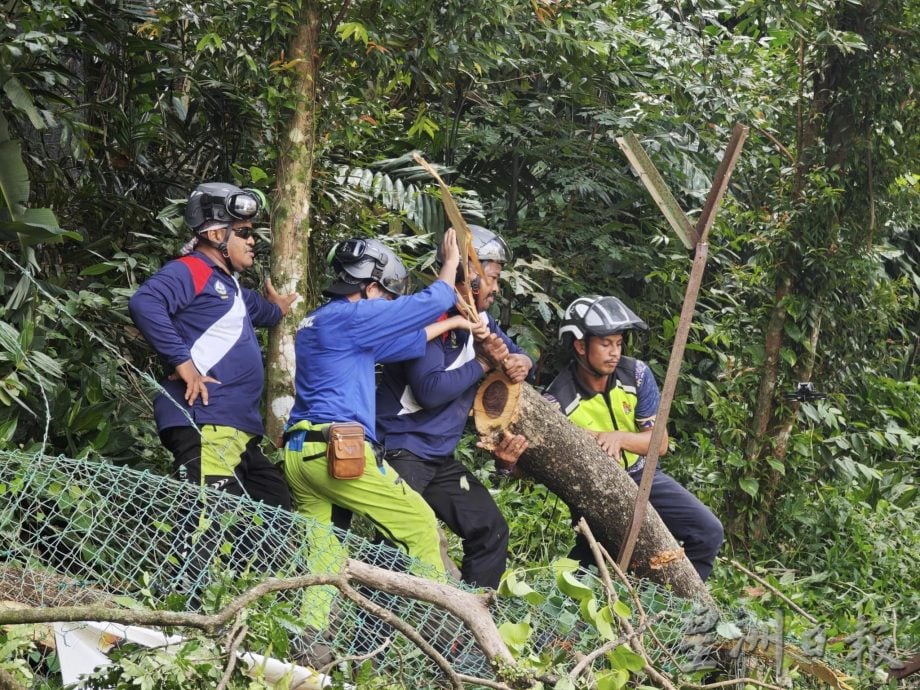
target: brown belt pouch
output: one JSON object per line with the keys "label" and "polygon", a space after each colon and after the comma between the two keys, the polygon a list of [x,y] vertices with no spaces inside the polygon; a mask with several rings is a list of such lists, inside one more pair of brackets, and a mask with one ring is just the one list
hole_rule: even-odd
{"label": "brown belt pouch", "polygon": [[332,478],[345,480],[360,478],[363,474],[365,466],[365,439],[363,425],[356,423],[334,423],[328,429],[327,464],[329,474]]}

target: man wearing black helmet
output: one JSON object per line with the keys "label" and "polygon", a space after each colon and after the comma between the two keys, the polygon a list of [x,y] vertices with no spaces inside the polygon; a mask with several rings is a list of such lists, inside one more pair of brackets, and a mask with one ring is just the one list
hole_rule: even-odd
{"label": "man wearing black helmet", "polygon": [[[436,319],[456,302],[453,286],[459,258],[455,233],[449,231],[444,238],[445,260],[437,281],[417,294],[408,295],[408,273],[397,255],[378,240],[357,238],[340,243],[329,253],[335,277],[324,293],[332,299],[308,315],[298,326],[295,342],[296,363],[295,401],[285,434],[285,472],[297,511],[324,525],[332,525],[333,507],[343,508],[368,518],[387,539],[428,568],[426,574],[438,577],[444,576],[435,517],[430,508],[375,451],[375,364],[416,357],[423,352],[427,341],[454,327],[474,327],[459,316],[439,323]],[[338,569],[345,553],[330,532],[319,529],[310,534],[312,572]],[[304,613],[310,625],[321,630],[327,625],[333,591],[311,594]],[[338,447],[344,447],[345,429],[355,440],[353,457],[358,461],[347,474],[336,472]]]}
{"label": "man wearing black helmet", "polygon": [[[511,252],[502,238],[483,227],[471,225],[472,247],[480,261],[483,275],[471,275],[471,285],[477,309],[486,328],[480,335],[456,328],[429,342],[422,357],[385,366],[377,395],[378,412],[377,423],[378,440],[385,446],[385,457],[405,481],[423,496],[440,520],[464,541],[461,575],[464,581],[478,586],[497,588],[506,563],[509,532],[507,524],[487,488],[453,456],[464,429],[479,384],[485,373],[501,367],[513,382],[524,381],[534,363],[501,329],[487,311],[497,296],[502,266],[511,259]],[[507,436],[495,451],[500,469],[512,465],[527,446],[523,436]]]}
{"label": "man wearing black helmet", "polygon": [[[645,455],[648,451],[660,399],[659,389],[652,372],[644,362],[623,355],[624,334],[633,330],[647,330],[647,325],[617,298],[592,295],[576,299],[567,309],[559,333],[560,340],[572,356],[572,361],[547,388],[547,395],[555,399],[573,423],[589,431],[603,450],[623,467],[638,484],[641,477]],[[677,540],[682,542],[686,554],[702,579],[708,579],[723,538],[723,528],[717,517],[697,498],[659,468],[656,471],[649,501]],[[586,566],[594,562],[585,538],[579,534],[570,556],[579,560]],[[666,434],[658,451],[664,456],[668,443]]]}
{"label": "man wearing black helmet", "polygon": [[154,400],[154,413],[161,439],[174,456],[178,477],[290,509],[290,495],[280,470],[264,456],[258,444],[265,429],[259,410],[264,378],[261,354],[254,327],[274,327],[287,312],[297,295],[279,295],[266,280],[266,299],[239,284],[236,275],[254,264],[252,220],[263,207],[262,193],[219,182],[200,184],[189,197],[184,218],[195,234],[183,249],[183,256],[170,262],[141,286],[128,302],[133,321],[167,365],[170,374],[162,384],[165,391]]}

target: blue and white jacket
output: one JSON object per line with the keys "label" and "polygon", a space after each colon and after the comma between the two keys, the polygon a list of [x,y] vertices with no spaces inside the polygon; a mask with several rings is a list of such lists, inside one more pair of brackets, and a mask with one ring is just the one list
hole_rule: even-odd
{"label": "blue and white jacket", "polygon": [[298,327],[295,340],[296,367],[295,386],[295,402],[289,418],[288,427],[305,420],[315,424],[338,422],[360,422],[364,428],[368,441],[375,441],[375,364],[392,362],[419,357],[424,353],[426,341],[424,329],[455,303],[454,288],[439,280],[420,292],[391,301],[382,299],[350,301],[343,297],[335,298],[308,315]]}
{"label": "blue and white jacket", "polygon": [[[458,444],[474,401],[478,385],[484,374],[482,367],[475,359],[474,342],[468,331],[455,330],[429,342],[422,357],[384,367],[381,384],[377,391],[377,437],[387,450],[404,449],[424,459],[432,459],[452,454]],[[526,354],[501,329],[491,315],[486,314],[490,331],[498,335],[513,354]]]}
{"label": "blue and white jacket", "polygon": [[208,383],[209,404],[205,407],[200,398],[190,408],[184,400],[186,385],[182,380],[161,382],[166,392],[157,396],[154,402],[154,414],[159,430],[180,426],[211,424],[233,427],[248,433],[262,435],[264,428],[259,406],[265,377],[262,356],[254,327],[272,327],[283,317],[281,310],[254,291],[241,287],[236,278],[218,267],[205,254],[194,253],[170,262],[140,286],[128,303],[131,316],[143,335],[165,362],[170,373],[178,364],[191,359],[200,373],[216,379],[221,383]]}

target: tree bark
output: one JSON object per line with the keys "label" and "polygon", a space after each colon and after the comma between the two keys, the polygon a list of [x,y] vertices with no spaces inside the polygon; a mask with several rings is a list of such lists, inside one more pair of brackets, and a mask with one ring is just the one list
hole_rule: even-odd
{"label": "tree bark", "polygon": [[[566,502],[573,513],[584,515],[596,539],[614,554],[624,538],[636,498],[638,487],[625,471],[602,450],[588,433],[572,424],[560,410],[527,384],[513,386],[500,374],[493,373],[482,383],[474,407],[476,425],[486,444],[494,443],[504,430],[525,436],[529,446],[519,459],[518,467],[542,483]],[[646,514],[635,548],[630,568],[636,575],[670,587],[678,596],[712,602],[708,590],[657,513],[650,507]]]}
{"label": "tree bark", "polygon": [[284,423],[293,405],[293,378],[295,370],[294,340],[296,327],[315,301],[309,279],[309,249],[312,175],[314,162],[316,109],[316,90],[318,67],[316,47],[320,23],[318,10],[313,2],[303,4],[300,26],[291,43],[288,64],[296,76],[291,94],[296,101],[293,115],[278,165],[274,207],[272,213],[274,235],[271,268],[274,284],[280,294],[297,291],[301,296],[284,319],[270,334],[267,358],[267,436],[278,444]]}

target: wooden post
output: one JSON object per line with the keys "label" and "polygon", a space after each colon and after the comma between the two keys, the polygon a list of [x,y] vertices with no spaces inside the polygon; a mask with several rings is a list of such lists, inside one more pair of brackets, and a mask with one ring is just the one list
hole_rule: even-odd
{"label": "wooden post", "polygon": [[[691,323],[708,255],[708,234],[747,135],[748,128],[736,123],[731,138],[717,172],[694,233],[698,240],[695,246],[695,256],[687,286],[681,314],[662,391],[662,395],[637,495],[635,504],[626,534],[626,539],[622,541],[618,561],[622,569],[628,569],[644,518],[659,457],[659,448],[665,433]],[[646,168],[644,179],[651,178]],[[648,161],[647,165],[654,171],[654,166]]]}

